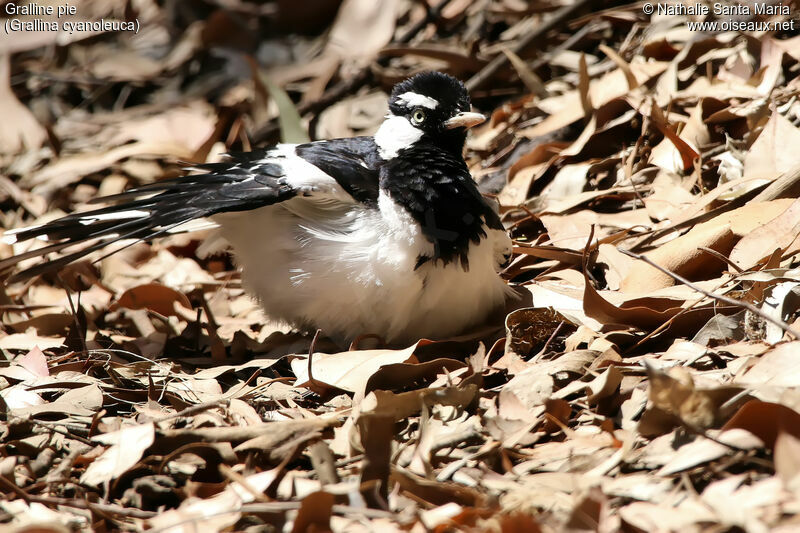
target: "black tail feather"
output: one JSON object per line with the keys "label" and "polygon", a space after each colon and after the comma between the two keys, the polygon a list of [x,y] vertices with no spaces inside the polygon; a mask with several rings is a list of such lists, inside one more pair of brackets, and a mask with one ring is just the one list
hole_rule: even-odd
{"label": "black tail feather", "polygon": [[9,280],[18,281],[58,269],[91,253],[123,240],[146,241],[162,236],[190,221],[223,212],[249,210],[283,201],[297,194],[282,178],[282,169],[277,165],[259,160],[209,164],[198,167],[209,173],[169,179],[96,200],[119,203],[85,212],[71,214],[45,224],[12,232],[16,242],[45,237],[50,244],[0,261],[0,272],[7,271],[23,260],[43,256],[75,246],[83,247],[16,273]]}

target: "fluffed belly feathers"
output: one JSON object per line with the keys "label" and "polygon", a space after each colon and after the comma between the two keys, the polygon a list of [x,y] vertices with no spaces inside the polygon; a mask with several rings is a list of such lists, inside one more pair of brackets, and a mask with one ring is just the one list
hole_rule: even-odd
{"label": "fluffed belly feathers", "polygon": [[418,224],[406,214],[383,202],[379,210],[354,207],[344,210],[318,205],[310,214],[308,202],[290,202],[241,213],[227,213],[214,217],[222,236],[231,246],[242,273],[244,287],[258,300],[268,315],[304,330],[322,329],[323,333],[341,342],[347,342],[362,334],[377,334],[390,343],[414,342],[420,338],[443,338],[455,335],[480,322],[502,305],[513,292],[497,274],[498,258],[510,252],[510,241],[504,232],[487,229],[487,236],[469,249],[469,267],[466,271],[457,261],[444,265],[439,261],[428,261],[418,267],[419,256],[433,254],[433,245],[425,239]]}

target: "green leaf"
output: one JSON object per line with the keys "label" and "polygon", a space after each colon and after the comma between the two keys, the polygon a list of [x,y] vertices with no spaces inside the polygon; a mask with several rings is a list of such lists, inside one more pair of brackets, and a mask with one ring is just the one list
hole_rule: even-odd
{"label": "green leaf", "polygon": [[264,76],[260,74],[260,78],[278,108],[279,114],[278,118],[281,131],[281,138],[284,143],[302,143],[310,141],[309,135],[303,125],[301,117],[291,99],[285,91],[280,87],[273,83]]}
{"label": "green leaf", "polygon": [[250,56],[245,56],[251,70],[251,74],[256,86],[256,108],[254,112],[254,119],[259,120],[259,114],[266,114],[266,98],[267,94],[274,100],[278,109],[278,118],[281,131],[282,142],[289,143],[302,143],[311,141],[303,125],[301,117],[291,99],[283,89],[269,80],[263,73],[255,59]]}

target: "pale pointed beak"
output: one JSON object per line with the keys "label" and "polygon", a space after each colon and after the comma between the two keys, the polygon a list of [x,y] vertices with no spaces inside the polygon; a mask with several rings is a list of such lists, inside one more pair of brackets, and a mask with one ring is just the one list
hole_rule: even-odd
{"label": "pale pointed beak", "polygon": [[485,116],[479,113],[471,112],[461,112],[444,122],[445,129],[452,129],[460,127],[469,128],[482,123],[486,120]]}

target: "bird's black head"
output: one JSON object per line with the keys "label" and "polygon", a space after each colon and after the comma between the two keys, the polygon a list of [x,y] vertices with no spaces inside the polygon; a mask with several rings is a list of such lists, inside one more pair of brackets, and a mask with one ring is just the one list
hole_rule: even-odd
{"label": "bird's black head", "polygon": [[414,76],[394,86],[389,101],[389,115],[376,135],[376,140],[385,158],[395,157],[402,149],[409,148],[421,140],[439,146],[460,156],[466,137],[466,129],[486,120],[482,115],[470,112],[470,99],[464,84],[452,76],[438,72],[425,72]]}

